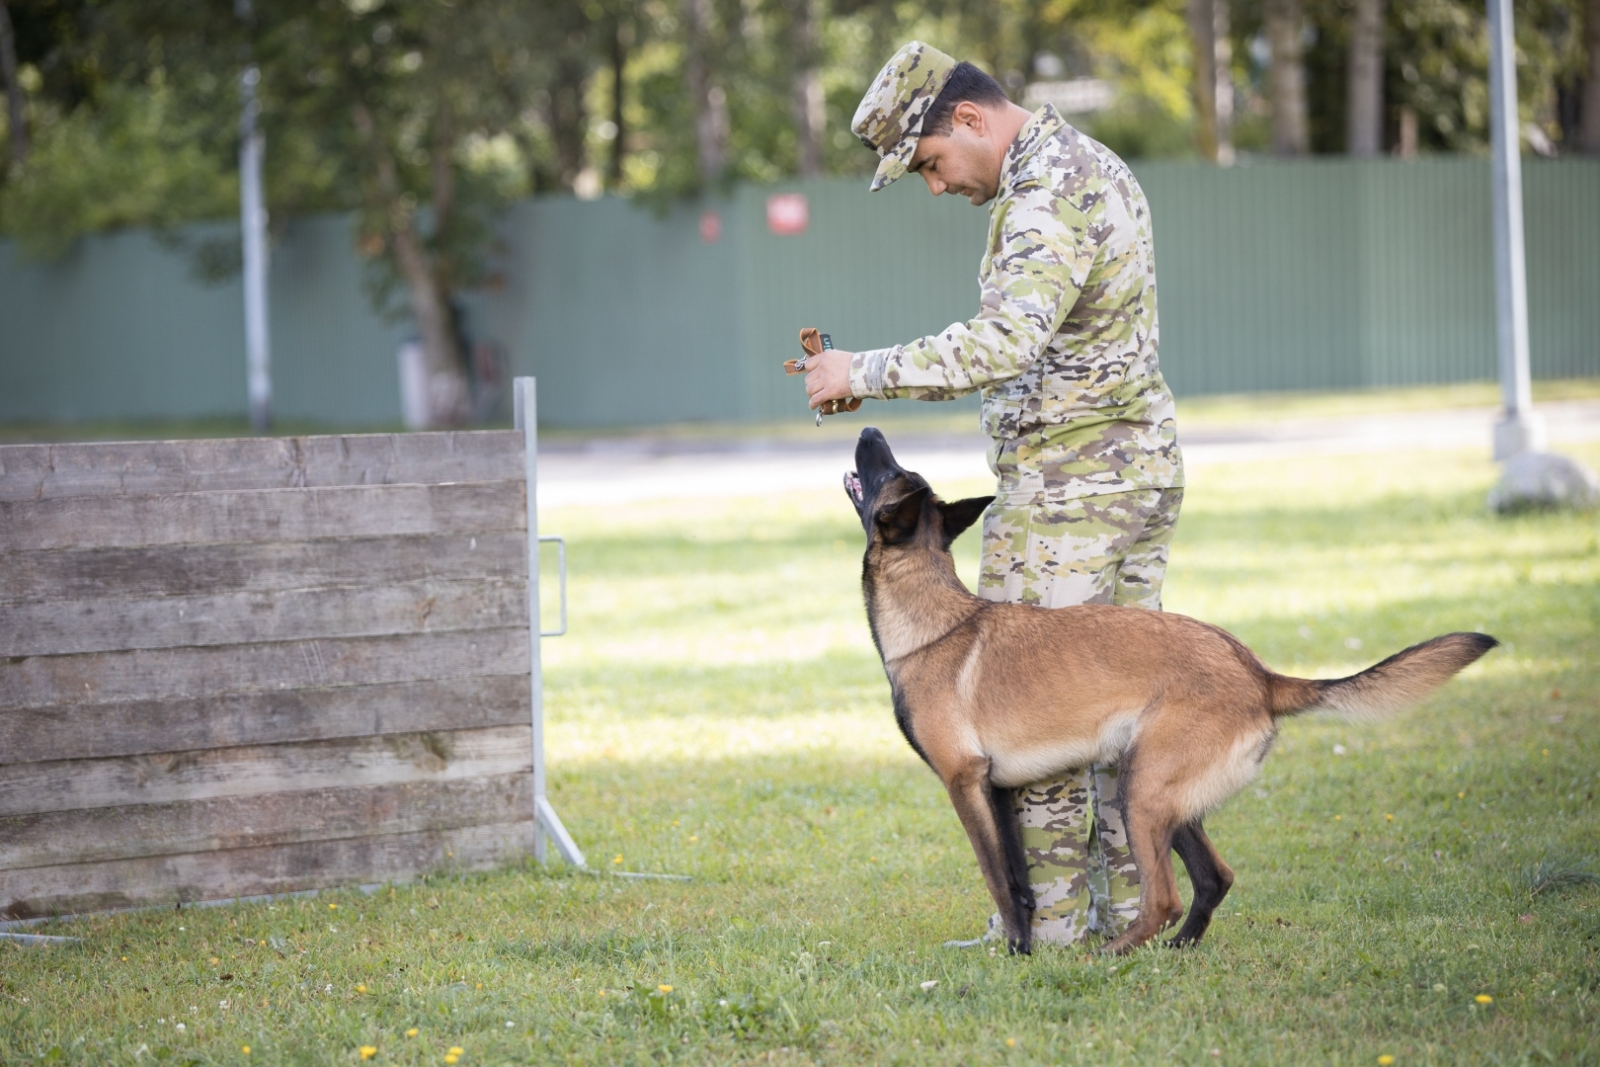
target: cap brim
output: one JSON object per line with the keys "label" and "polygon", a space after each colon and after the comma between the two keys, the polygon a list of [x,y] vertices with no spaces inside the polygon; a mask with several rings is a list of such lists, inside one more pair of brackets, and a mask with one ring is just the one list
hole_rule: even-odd
{"label": "cap brim", "polygon": [[878,191],[902,177],[907,173],[918,142],[918,136],[913,135],[906,137],[890,152],[882,156],[869,190]]}

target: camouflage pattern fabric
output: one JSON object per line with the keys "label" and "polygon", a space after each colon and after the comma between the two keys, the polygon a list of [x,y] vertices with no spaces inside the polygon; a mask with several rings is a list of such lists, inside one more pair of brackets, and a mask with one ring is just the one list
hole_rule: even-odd
{"label": "camouflage pattern fabric", "polygon": [[912,41],[895,53],[874,79],[853,117],[851,129],[866,146],[879,154],[880,162],[870,188],[874,192],[905,175],[921,134],[924,119],[958,63],[952,57],[919,41]]}
{"label": "camouflage pattern fabric", "polygon": [[[1016,507],[997,501],[984,515],[979,594],[989,600],[1061,607],[1084,603],[1109,603],[1159,610],[1164,569],[1183,494],[1180,488],[1093,496],[1058,504]],[[1036,942],[1074,945],[1091,935],[1109,937],[1121,932],[1137,914],[1140,893],[1137,869],[1130,852],[1118,802],[1118,771],[1114,765],[1096,765],[1068,772],[1063,778],[1017,790],[1013,794],[1037,908],[1033,921]],[[995,915],[988,936],[994,936],[999,922]]]}
{"label": "camouflage pattern fabric", "polygon": [[1183,486],[1182,457],[1176,440],[1174,403],[1159,369],[1152,221],[1146,198],[1128,167],[1108,149],[1072,128],[1048,104],[1030,117],[1003,159],[999,190],[991,206],[988,244],[980,272],[980,311],[976,317],[909,344],[855,353],[850,378],[853,396],[943,400],[981,389],[983,426],[994,442],[990,457],[1004,502],[1017,506],[1059,502],[1090,495]]}
{"label": "camouflage pattern fabric", "polygon": [[1109,603],[1160,610],[1160,590],[1183,493],[1181,489],[1156,489],[1084,497],[1059,503],[1018,506],[997,499],[984,514],[983,543],[978,595],[990,600],[1053,608],[1088,603]]}

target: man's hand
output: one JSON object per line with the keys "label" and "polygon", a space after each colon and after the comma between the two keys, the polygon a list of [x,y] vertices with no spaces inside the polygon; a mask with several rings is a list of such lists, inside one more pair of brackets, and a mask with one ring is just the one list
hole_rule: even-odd
{"label": "man's hand", "polygon": [[847,399],[851,397],[849,374],[854,352],[833,349],[805,357],[807,369],[805,379],[809,405],[813,410],[826,401]]}

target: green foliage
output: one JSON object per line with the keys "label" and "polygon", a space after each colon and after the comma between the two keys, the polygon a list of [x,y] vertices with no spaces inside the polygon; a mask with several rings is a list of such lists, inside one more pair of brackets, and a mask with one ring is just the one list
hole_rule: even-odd
{"label": "green foliage", "polygon": [[[196,218],[216,218],[238,213],[237,179],[206,117],[186,110],[163,76],[156,75],[143,84],[111,86],[98,106],[82,104],[63,115],[49,115],[32,130],[32,147],[26,163],[13,167],[8,181],[0,189],[0,226],[17,237],[26,253],[47,258],[61,255],[80,234],[129,225],[163,226]],[[230,139],[222,137],[222,148],[231,148]]]}
{"label": "green foliage", "polygon": [[[1323,676],[1346,673],[1426,635],[1481,625],[1507,642],[1425,705],[1379,725],[1310,717],[1287,721],[1260,777],[1207,822],[1238,879],[1202,947],[1181,953],[1153,947],[1118,961],[1046,946],[1030,959],[942,949],[944,939],[976,935],[991,910],[968,845],[939,785],[900,738],[859,604],[860,528],[839,491],[554,509],[543,520],[570,540],[572,632],[545,645],[552,799],[597,868],[691,873],[693,883],[642,882],[519,864],[486,875],[443,871],[410,885],[265,903],[99,916],[40,930],[83,936],[82,944],[41,948],[0,943],[0,1062],[98,1064],[359,1064],[359,1047],[376,1046],[375,1064],[436,1064],[457,1045],[461,1064],[544,1063],[1090,1064],[1211,1063],[1591,1063],[1600,1055],[1600,887],[1570,878],[1531,896],[1530,872],[1593,872],[1600,833],[1600,551],[1592,518],[1558,514],[1498,520],[1482,504],[1496,471],[1482,450],[1276,459],[1193,469],[1167,584],[1168,607],[1229,626],[1276,668]],[[1377,410],[1403,410],[1414,393],[1365,395]],[[956,548],[969,579],[978,561],[970,534]],[[983,489],[977,483],[936,486],[952,497]]]}

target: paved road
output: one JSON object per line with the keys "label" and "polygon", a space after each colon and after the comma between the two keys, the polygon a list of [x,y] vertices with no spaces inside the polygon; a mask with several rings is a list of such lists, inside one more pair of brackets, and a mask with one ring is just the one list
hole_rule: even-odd
{"label": "paved road", "polygon": [[[741,439],[726,447],[708,440],[634,439],[593,439],[580,445],[546,447],[540,459],[540,503],[543,507],[613,503],[656,498],[729,496],[839,487],[842,474],[853,466],[853,441],[831,435],[823,441],[799,443]],[[1498,409],[1481,408],[1410,412],[1352,418],[1319,418],[1266,423],[1196,426],[1181,433],[1187,464],[1194,466],[1311,454],[1343,454],[1426,449],[1489,449]],[[979,434],[896,435],[889,437],[902,464],[935,482],[991,479],[984,457],[988,439]],[[1552,445],[1600,439],[1600,400],[1539,404],[1548,425]]]}

